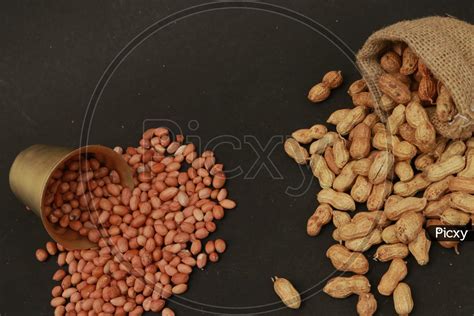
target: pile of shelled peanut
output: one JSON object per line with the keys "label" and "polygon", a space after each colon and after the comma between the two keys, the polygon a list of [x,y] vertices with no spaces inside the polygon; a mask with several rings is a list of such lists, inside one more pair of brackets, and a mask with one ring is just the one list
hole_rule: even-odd
{"label": "pile of shelled peanut", "polygon": [[[456,113],[456,109],[448,92],[410,48],[400,43],[394,43],[380,58],[380,64],[385,73],[380,76],[377,83],[384,94],[376,103],[364,80],[358,80],[350,85],[348,92],[355,107],[334,111],[326,121],[335,126],[335,131],[329,131],[325,125],[317,124],[309,128],[297,130],[286,140],[284,148],[287,154],[299,164],[309,164],[314,175],[319,181],[321,189],[317,194],[319,205],[309,219],[307,225],[307,233],[311,236],[318,235],[322,227],[332,221],[335,228],[332,235],[337,243],[328,249],[326,255],[337,270],[355,273],[350,277],[336,277],[330,280],[324,288],[324,292],[335,298],[344,298],[354,294],[360,295],[356,311],[361,315],[372,315],[378,307],[368,279],[364,275],[370,266],[364,252],[373,246],[377,248],[373,259],[384,262],[391,261],[390,267],[378,282],[377,291],[384,296],[393,295],[395,311],[400,315],[408,315],[414,306],[410,288],[403,280],[407,274],[405,258],[411,254],[421,266],[429,262],[430,240],[425,229],[432,225],[467,225],[474,217],[474,141],[470,133],[461,139],[447,139],[437,134],[428,115],[428,111],[434,111],[440,120],[449,121]],[[312,102],[320,102],[327,98],[332,90],[343,84],[341,72],[333,70],[324,76],[322,81],[310,90],[308,97]],[[458,241],[439,241],[441,247],[452,248],[458,253]],[[384,123],[376,113],[375,105],[386,115]],[[356,203],[360,203],[363,211],[356,211]]]}
{"label": "pile of shelled peanut", "polygon": [[135,186],[133,190],[122,186],[118,172],[110,170],[93,157],[77,157],[70,160],[55,171],[49,182],[45,203],[45,212],[48,220],[63,229],[72,229],[98,245],[96,249],[80,250],[69,250],[53,242],[48,242],[45,249],[37,249],[36,256],[39,261],[45,261],[49,255],[58,255],[57,262],[60,267],[52,278],[61,283],[53,288],[51,304],[56,315],[140,315],[146,311],[162,312],[165,316],[175,315],[173,311],[165,306],[165,300],[172,295],[186,292],[190,275],[194,266],[203,269],[208,261],[215,263],[226,248],[226,243],[221,239],[202,241],[217,229],[215,221],[223,218],[226,210],[235,208],[236,203],[227,197],[227,191],[224,187],[226,179],[222,164],[217,163],[213,152],[205,151],[199,156],[193,143],[185,144],[182,134],[173,138],[166,128],[156,128],[145,131],[138,147],[129,147],[125,151],[119,147],[114,148],[133,169]]}

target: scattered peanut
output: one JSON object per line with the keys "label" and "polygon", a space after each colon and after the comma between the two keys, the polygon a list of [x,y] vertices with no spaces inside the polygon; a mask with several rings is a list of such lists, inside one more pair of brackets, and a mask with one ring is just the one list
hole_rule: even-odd
{"label": "scattered peanut", "polygon": [[353,109],[349,111],[345,117],[343,117],[341,121],[337,124],[336,128],[338,133],[342,135],[347,135],[355,126],[363,121],[366,115],[366,107],[362,106],[358,106]]}
{"label": "scattered peanut", "polygon": [[381,90],[396,102],[399,104],[404,104],[408,103],[411,99],[411,94],[409,88],[405,85],[398,79],[394,76],[390,74],[384,74],[379,77],[379,81],[378,83]]}
{"label": "scattered peanut", "polygon": [[398,219],[403,213],[411,211],[422,211],[425,207],[427,202],[425,198],[409,197],[400,200],[392,204],[386,206],[384,211],[388,219],[394,220]]}
{"label": "scattered peanut", "polygon": [[303,147],[300,146],[296,140],[292,138],[288,138],[285,142],[284,146],[285,152],[299,164],[306,164],[307,161],[309,157],[307,150]]}
{"label": "scattered peanut", "polygon": [[341,71],[330,71],[324,75],[322,79],[322,83],[326,84],[330,89],[334,89],[338,87],[342,84],[343,80],[342,73]]}
{"label": "scattered peanut", "polygon": [[[392,261],[389,269],[379,282],[379,292],[384,295],[393,295],[396,312],[401,315],[408,315],[413,309],[410,287],[402,282],[407,273],[406,263],[402,260],[411,253],[419,265],[427,265],[431,243],[424,228],[434,225],[466,225],[474,216],[474,138],[469,131],[453,141],[438,134],[431,120],[435,115],[440,122],[450,122],[457,113],[456,107],[448,90],[405,43],[395,41],[390,50],[384,51],[380,58],[381,74],[376,82],[382,94],[377,100],[369,91],[364,78],[352,83],[347,91],[355,108],[337,110],[330,115],[326,122],[336,126],[337,133],[321,129],[319,137],[310,137],[308,129],[296,131],[293,135],[302,144],[309,144],[310,164],[313,174],[319,181],[322,189],[316,196],[322,210],[317,209],[308,221],[308,235],[318,235],[322,227],[332,219],[335,229],[331,236],[339,243],[330,247],[326,254],[336,269],[365,275],[367,267],[363,253],[374,245],[379,245],[373,259],[384,262]],[[323,290],[332,297],[343,298],[355,293],[360,295],[356,311],[361,315],[372,315],[377,308],[377,302],[370,292],[370,285],[365,277],[357,275],[349,278],[341,277],[331,279]],[[338,72],[329,72],[317,87],[321,99],[329,96],[331,87],[339,86]],[[442,247],[453,248],[458,253],[459,241],[438,241]],[[356,210],[356,203],[366,203],[368,212],[358,211],[351,219],[351,211]],[[309,159],[300,159],[304,164]]]}
{"label": "scattered peanut", "polygon": [[458,225],[460,226],[468,224],[471,218],[469,214],[459,210],[451,208],[449,208],[445,210],[441,213],[440,219],[444,225]]}
{"label": "scattered peanut", "polygon": [[417,174],[415,177],[408,181],[404,182],[401,181],[394,184],[393,190],[395,194],[396,194],[403,197],[409,197],[414,195],[418,192],[428,187],[431,183],[431,182],[427,180],[425,176],[422,174]]}
{"label": "scattered peanut", "polygon": [[401,215],[399,220],[395,224],[397,239],[401,242],[407,244],[414,240],[422,229],[424,222],[424,218],[422,214],[418,212],[414,212],[406,212]]}
{"label": "scattered peanut", "polygon": [[465,165],[465,158],[460,155],[455,155],[441,162],[438,162],[427,167],[424,171],[425,178],[429,181],[433,182],[441,180],[448,176],[459,172],[464,169]]}
{"label": "scattered peanut", "polygon": [[364,252],[374,245],[380,244],[382,241],[382,237],[380,228],[376,228],[366,236],[361,237],[345,241],[345,247],[351,251]]}
{"label": "scattered peanut", "polygon": [[394,163],[394,159],[393,154],[387,151],[381,151],[376,155],[374,160],[369,170],[368,178],[371,183],[375,184],[379,184],[385,181],[389,175],[393,167]]}
{"label": "scattered peanut", "polygon": [[340,192],[344,192],[348,190],[353,184],[357,177],[357,174],[354,172],[353,167],[355,163],[355,161],[350,161],[350,162],[346,164],[337,177],[334,179],[332,187],[337,191]]}
{"label": "scattered peanut", "polygon": [[397,243],[393,244],[390,244],[382,245],[378,247],[374,256],[374,259],[382,262],[386,262],[392,260],[396,258],[405,258],[409,253],[407,246],[401,243]]}
{"label": "scattered peanut", "polygon": [[283,278],[279,278],[275,276],[272,280],[273,281],[274,289],[276,293],[287,307],[294,309],[298,309],[301,304],[301,300],[300,296],[298,292],[294,287],[288,280]]}
{"label": "scattered peanut", "polygon": [[408,244],[408,247],[410,252],[415,258],[419,265],[426,265],[429,261],[429,252],[431,245],[431,241],[427,238],[426,233],[424,229],[422,229],[418,234],[416,238]]}
{"label": "scattered peanut", "polygon": [[348,94],[352,96],[353,95],[362,92],[367,91],[367,85],[364,79],[360,79],[358,80],[357,80],[351,84],[347,92]]}
{"label": "scattered peanut", "polygon": [[396,311],[398,315],[408,315],[410,314],[412,310],[414,305],[411,293],[410,287],[405,283],[401,282],[397,286],[394,291],[393,296],[395,311]]}
{"label": "scattered peanut", "polygon": [[312,216],[308,219],[307,226],[307,234],[310,236],[314,236],[318,235],[322,227],[323,226],[330,222],[332,218],[332,214],[333,210],[329,204],[320,204],[315,211]]}
{"label": "scattered peanut", "polygon": [[312,87],[308,93],[308,100],[315,103],[321,102],[327,99],[330,95],[331,91],[328,85],[324,83],[318,83]]}
{"label": "scattered peanut", "polygon": [[351,130],[350,137],[351,142],[350,147],[350,156],[354,159],[360,159],[368,156],[370,152],[371,148],[370,137],[371,136],[370,127],[364,123],[360,123]]}
{"label": "scattered peanut", "polygon": [[310,166],[314,176],[318,179],[320,184],[321,188],[331,188],[334,180],[335,179],[335,175],[328,166],[325,159],[321,155],[317,154],[312,154],[310,161]]}
{"label": "scattered peanut", "polygon": [[417,69],[418,62],[418,58],[414,52],[408,47],[406,47],[403,51],[402,61],[402,65],[400,69],[400,73],[406,75],[410,75],[414,73]]}
{"label": "scattered peanut", "polygon": [[[56,314],[140,315],[147,311],[160,312],[164,315],[173,316],[174,312],[165,306],[165,300],[173,294],[178,295],[187,291],[189,278],[194,266],[203,269],[208,261],[216,262],[227,247],[222,239],[207,241],[203,250],[201,240],[217,229],[215,221],[223,218],[225,210],[235,208],[237,203],[227,197],[227,190],[223,188],[226,179],[222,164],[217,164],[213,152],[205,150],[199,157],[193,144],[183,145],[183,135],[177,135],[174,141],[165,127],[145,131],[138,148],[130,147],[125,150],[119,147],[115,149],[133,169],[135,184],[134,190],[121,186],[118,172],[109,169],[93,157],[74,157],[53,173],[47,187],[45,210],[47,219],[53,224],[64,229],[72,229],[97,244],[97,248],[84,250],[67,250],[61,245],[51,242],[46,243],[46,251],[40,248],[36,252],[37,260],[44,261],[51,255],[58,255],[57,264],[68,268],[56,270],[52,278],[62,284],[53,289],[51,302]],[[183,160],[190,165],[181,171]]]}
{"label": "scattered peanut", "polygon": [[363,254],[356,252],[352,252],[345,247],[339,244],[335,244],[327,250],[326,255],[331,261],[331,262],[336,269],[340,271],[352,272],[358,274],[364,274],[368,272],[369,266],[368,262],[366,258]]}
{"label": "scattered peanut", "polygon": [[408,271],[407,269],[406,262],[399,258],[392,259],[392,261],[386,273],[382,277],[378,286],[378,290],[380,294],[387,296],[391,295],[401,280],[402,281],[406,276]]}
{"label": "scattered peanut", "polygon": [[443,122],[447,122],[452,120],[454,116],[457,112],[453,101],[449,92],[445,86],[441,84],[438,84],[438,96],[436,100],[436,114],[439,120]]}
{"label": "scattered peanut", "polygon": [[339,232],[339,235],[342,240],[351,240],[357,238],[363,237],[368,235],[376,226],[374,218],[363,217],[358,220],[352,220],[352,222],[346,224],[338,228]]}
{"label": "scattered peanut", "polygon": [[370,284],[368,280],[365,276],[355,275],[351,277],[335,277],[329,280],[323,289],[324,292],[334,298],[345,298],[353,294],[357,294],[359,295],[370,292]]}
{"label": "scattered peanut", "polygon": [[377,309],[377,302],[373,294],[369,293],[364,293],[359,295],[359,297],[357,305],[357,312],[359,316],[370,316],[374,315]]}
{"label": "scattered peanut", "polygon": [[392,244],[400,242],[400,241],[397,236],[397,229],[395,224],[393,225],[387,226],[382,232],[382,237],[383,241],[387,244]]}
{"label": "scattered peanut", "polygon": [[373,185],[366,177],[362,176],[359,175],[356,179],[356,180],[352,187],[351,191],[351,195],[355,202],[362,203],[366,202],[369,197],[372,190]]}
{"label": "scattered peanut", "polygon": [[345,193],[335,191],[331,189],[323,189],[318,193],[317,198],[319,203],[326,203],[330,205],[336,209],[346,211],[355,211],[355,205],[354,201],[351,196]]}
{"label": "scattered peanut", "polygon": [[474,195],[463,192],[455,192],[450,194],[450,200],[449,204],[453,207],[468,213],[474,214]]}
{"label": "scattered peanut", "polygon": [[343,79],[341,71],[331,71],[323,75],[322,82],[315,85],[311,88],[308,94],[308,99],[312,102],[321,102],[327,99],[330,95],[332,89],[339,87],[343,83]]}
{"label": "scattered peanut", "polygon": [[37,249],[35,255],[38,261],[42,262],[46,261],[48,257],[48,253],[43,249]]}

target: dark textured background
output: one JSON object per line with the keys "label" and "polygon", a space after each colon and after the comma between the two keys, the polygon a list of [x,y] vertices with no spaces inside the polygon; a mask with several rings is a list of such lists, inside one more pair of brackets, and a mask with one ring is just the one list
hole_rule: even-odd
{"label": "dark textured background", "polygon": [[[245,135],[254,135],[264,146],[273,135],[285,135],[297,128],[324,121],[329,113],[338,107],[351,106],[345,91],[349,82],[360,77],[351,62],[324,37],[289,19],[262,11],[233,9],[202,13],[172,24],[146,41],[129,56],[116,72],[104,91],[91,125],[90,143],[127,146],[136,144],[145,119],[170,119],[178,123],[187,134],[200,135],[204,144],[218,135],[232,135],[243,142]],[[137,34],[161,18],[199,2],[195,1],[133,1],[3,1],[0,5],[0,116],[1,120],[0,151],[2,217],[0,224],[0,316],[52,314],[49,304],[52,274],[57,266],[52,260],[42,265],[34,259],[34,250],[49,240],[38,218],[24,209],[8,188],[8,169],[16,154],[31,144],[42,143],[78,146],[83,119],[89,99],[100,76],[116,54]],[[270,156],[283,178],[274,180],[264,168],[253,181],[240,176],[228,183],[231,196],[239,202],[238,208],[229,212],[214,235],[228,240],[228,250],[218,263],[193,273],[189,290],[183,297],[211,305],[242,307],[274,303],[276,298],[269,278],[275,275],[288,277],[303,292],[334,272],[324,252],[332,242],[329,226],[315,239],[305,236],[305,223],[315,206],[316,183],[312,184],[307,193],[296,199],[285,194],[287,186],[297,186],[302,180],[302,172],[283,152],[279,144]],[[305,1],[271,1],[309,16],[330,30],[356,51],[374,30],[397,21],[431,15],[451,15],[474,23],[474,1]],[[436,245],[432,248],[430,265],[418,267],[410,257],[407,281],[413,289],[416,315],[474,315],[473,295],[474,249],[472,244],[462,245],[460,257]],[[271,312],[272,315],[354,314],[357,297],[337,301],[320,292],[304,302],[301,310],[295,312],[284,309]],[[309,87],[321,78],[322,73],[332,69],[341,69],[346,79],[344,86],[334,92],[329,101],[321,105],[310,104],[305,97]],[[223,144],[215,150],[228,169],[240,166],[246,173],[257,159],[251,145],[243,143],[239,150]],[[394,315],[392,298],[377,295],[380,315]],[[370,278],[374,289],[388,265],[371,262]],[[204,313],[170,303],[179,315],[200,315]],[[199,130],[191,133],[186,125],[191,120],[199,121]],[[303,174],[309,177],[309,170],[304,169]]]}

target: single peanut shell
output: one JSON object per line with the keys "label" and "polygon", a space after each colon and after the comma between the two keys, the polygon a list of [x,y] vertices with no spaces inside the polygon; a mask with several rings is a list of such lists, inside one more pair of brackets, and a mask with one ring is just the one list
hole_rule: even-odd
{"label": "single peanut shell", "polygon": [[414,240],[409,243],[408,247],[410,252],[414,257],[419,265],[424,265],[428,264],[429,260],[429,252],[431,245],[431,241],[427,238],[425,229],[422,229]]}
{"label": "single peanut shell", "polygon": [[324,75],[322,79],[322,83],[326,84],[330,89],[334,89],[338,87],[343,83],[343,79],[342,72],[340,71],[329,71]]}
{"label": "single peanut shell", "polygon": [[469,148],[466,153],[466,165],[464,169],[458,173],[457,177],[470,178],[474,178],[474,148]]}
{"label": "single peanut shell", "polygon": [[420,82],[419,83],[418,89],[418,93],[420,100],[434,104],[435,102],[437,91],[437,84],[435,80],[431,77],[429,76],[423,76]]}
{"label": "single peanut shell", "polygon": [[341,171],[336,165],[335,162],[333,151],[332,147],[327,147],[324,152],[324,158],[328,167],[335,175],[339,175]]}
{"label": "single peanut shell", "polygon": [[432,124],[424,107],[418,102],[411,101],[407,106],[405,112],[406,121],[411,127],[415,129],[414,137],[416,144],[414,145],[429,147],[436,145],[436,131]]}
{"label": "single peanut shell", "polygon": [[454,177],[455,176],[449,176],[439,181],[433,183],[428,186],[424,192],[423,195],[428,201],[438,200],[439,199],[446,193],[449,188],[449,184]]}
{"label": "single peanut shell", "polygon": [[345,193],[337,192],[332,189],[322,189],[317,195],[317,199],[319,203],[326,203],[338,210],[347,211],[355,211],[355,204],[351,196]]}
{"label": "single peanut shell", "polygon": [[299,164],[306,164],[306,163],[309,158],[309,156],[307,150],[301,146],[299,144],[296,140],[292,138],[288,138],[285,142],[284,144],[284,148],[285,152]]}
{"label": "single peanut shell", "polygon": [[445,149],[441,154],[438,160],[440,162],[446,161],[449,158],[456,155],[464,155],[464,154],[466,150],[466,145],[463,141],[457,140],[459,141],[452,141],[447,145]]}
{"label": "single peanut shell", "polygon": [[317,154],[312,154],[310,161],[310,166],[313,174],[319,181],[321,188],[331,188],[335,177],[334,173],[330,170],[325,159],[321,155]]}
{"label": "single peanut shell", "polygon": [[355,202],[362,203],[366,202],[371,192],[373,184],[369,182],[367,178],[363,176],[357,176],[356,180],[351,189],[351,195]]}
{"label": "single peanut shell", "polygon": [[466,161],[464,156],[459,155],[455,155],[442,162],[438,162],[427,167],[424,169],[423,173],[426,179],[431,182],[439,181],[450,175],[457,173],[464,169]]}
{"label": "single peanut shell", "polygon": [[352,168],[355,163],[355,161],[351,161],[345,165],[338,176],[334,179],[333,183],[333,187],[336,191],[343,192],[347,191],[353,184],[358,175],[353,172]]}
{"label": "single peanut shell", "polygon": [[451,208],[448,208],[441,214],[440,219],[444,225],[454,225],[463,226],[468,224],[471,218],[469,214],[459,210]]}
{"label": "single peanut shell", "polygon": [[379,228],[383,228],[391,224],[391,221],[388,219],[383,211],[361,211],[356,213],[352,219],[353,222],[357,222],[363,218],[367,218],[374,221],[375,226]]}
{"label": "single peanut shell", "polygon": [[299,143],[302,144],[309,144],[313,139],[312,134],[310,129],[299,129],[295,131],[290,135]]}
{"label": "single peanut shell", "polygon": [[326,122],[330,124],[335,125],[339,124],[349,113],[352,109],[348,108],[344,108],[346,109],[340,109],[333,112],[326,121]]}
{"label": "single peanut shell", "polygon": [[363,252],[367,251],[371,247],[374,245],[380,244],[382,241],[381,234],[381,230],[378,228],[376,228],[366,236],[345,241],[345,244],[346,248],[352,251]]}
{"label": "single peanut shell", "polygon": [[387,130],[390,134],[394,135],[397,134],[398,130],[400,127],[405,121],[405,106],[402,104],[400,104],[394,108],[391,114],[387,119]]}
{"label": "single peanut shell", "polygon": [[415,211],[416,212],[421,211],[425,208],[427,201],[425,198],[409,197],[401,199],[400,201],[391,204],[386,206],[384,210],[387,217],[392,220],[397,220],[403,213],[411,211]]}
{"label": "single peanut shell", "polygon": [[401,281],[405,278],[408,272],[406,262],[402,259],[396,258],[392,260],[392,261],[386,273],[382,277],[379,283],[378,288],[379,293],[383,295],[387,296],[391,295],[399,283]]}
{"label": "single peanut shell", "polygon": [[399,161],[395,163],[394,171],[396,175],[400,180],[402,182],[406,182],[412,180],[414,176],[414,172],[412,167],[410,161],[404,160],[406,161]]}
{"label": "single peanut shell", "polygon": [[446,122],[451,121],[457,112],[455,105],[449,92],[445,86],[438,84],[438,96],[436,100],[436,115],[438,119],[442,122]]}
{"label": "single peanut shell", "polygon": [[358,274],[364,274],[368,272],[369,266],[367,259],[364,255],[358,252],[352,252],[342,245],[338,244],[333,245],[327,250],[326,255],[330,260],[332,264],[337,270],[341,271],[352,272]]}
{"label": "single peanut shell", "polygon": [[394,76],[390,74],[382,74],[379,78],[378,83],[380,90],[394,100],[397,104],[405,104],[411,101],[411,94],[409,89],[407,86]]}
{"label": "single peanut shell", "polygon": [[379,116],[375,113],[368,113],[365,118],[362,122],[362,123],[366,124],[369,128],[370,130],[376,123],[380,122],[380,120]]}
{"label": "single peanut shell", "polygon": [[319,139],[323,137],[324,137],[325,134],[327,134],[328,130],[326,126],[322,124],[315,124],[309,128],[311,135],[313,139]]}
{"label": "single peanut shell", "polygon": [[392,260],[396,258],[400,258],[402,259],[408,256],[409,252],[408,248],[405,244],[401,243],[398,243],[394,244],[382,245],[378,247],[375,254],[374,255],[374,259],[378,261],[385,262]]}
{"label": "single peanut shell", "polygon": [[349,112],[337,125],[336,128],[337,132],[342,135],[346,135],[358,124],[363,121],[366,115],[366,107],[362,106],[357,106]]}
{"label": "single peanut shell", "polygon": [[393,167],[394,163],[394,159],[393,154],[387,151],[380,151],[376,156],[370,168],[368,176],[369,181],[374,184],[379,184],[385,181],[389,175]]}
{"label": "single peanut shell", "polygon": [[387,244],[392,244],[399,243],[400,241],[397,236],[397,229],[394,223],[393,225],[387,226],[382,232],[382,237],[383,241]]}
{"label": "single peanut shell", "polygon": [[415,212],[411,211],[412,212],[406,212],[401,215],[399,220],[395,223],[397,238],[400,242],[407,244],[414,240],[422,229],[424,223],[424,219],[423,215],[419,212]]}
{"label": "single peanut shell", "polygon": [[415,168],[420,171],[422,171],[427,167],[435,162],[435,159],[433,155],[424,153],[425,154],[418,155],[415,160]]}
{"label": "single peanut shell", "polygon": [[308,100],[314,103],[318,103],[323,101],[327,99],[330,95],[331,90],[330,89],[325,83],[319,83],[315,85],[309,90],[308,95],[308,97],[307,95]]}
{"label": "single peanut shell", "polygon": [[351,220],[351,219],[350,215],[346,212],[340,211],[335,211],[334,209],[332,218],[333,224],[333,225],[337,228],[350,222]]}
{"label": "single peanut shell", "polygon": [[367,85],[364,79],[360,79],[355,81],[349,86],[347,93],[352,96],[352,95],[365,91],[369,90],[368,89]]}
{"label": "single peanut shell", "polygon": [[395,143],[393,146],[393,154],[397,160],[401,161],[406,160],[410,160],[416,156],[417,152],[417,148],[413,145],[410,143],[406,141],[402,141]]}
{"label": "single peanut shell", "polygon": [[373,218],[364,217],[359,220],[349,223],[338,228],[340,238],[345,241],[366,236],[373,230],[376,226]]}
{"label": "single peanut shell", "polygon": [[374,315],[377,309],[377,302],[373,294],[369,293],[362,293],[364,294],[360,294],[356,308],[359,316],[370,316]]}
{"label": "single peanut shell", "polygon": [[350,151],[350,156],[354,159],[359,159],[367,157],[370,152],[371,148],[371,144],[370,140],[371,136],[371,131],[369,126],[364,123],[360,123],[356,126],[355,126],[350,135],[351,143],[349,153]]}
{"label": "single peanut shell", "polygon": [[314,236],[318,235],[322,227],[331,221],[332,217],[332,209],[329,204],[320,204],[315,211],[312,216],[308,219],[307,226],[307,234],[310,236]]}
{"label": "single peanut shell", "polygon": [[402,61],[400,56],[394,52],[393,51],[389,51],[382,55],[382,56],[380,60],[380,65],[382,69],[389,73],[395,73],[399,72],[402,65]]}
{"label": "single peanut shell", "polygon": [[316,153],[319,154],[323,154],[327,147],[332,146],[336,140],[340,137],[337,133],[333,132],[327,132],[323,137],[318,140],[314,141],[310,146],[309,152],[311,155]]}
{"label": "single peanut shell", "polygon": [[372,165],[373,160],[369,158],[363,158],[358,160],[353,163],[352,170],[355,174],[367,177],[370,169],[371,163]]}
{"label": "single peanut shell", "polygon": [[407,197],[415,195],[418,192],[425,189],[426,188],[431,184],[431,180],[429,182],[423,174],[417,174],[414,178],[406,182],[399,182],[395,183],[393,189],[395,194],[396,194],[403,197]]}
{"label": "single peanut shell", "polygon": [[458,177],[448,177],[448,179],[450,179],[448,186],[448,190],[452,192],[460,191],[465,193],[474,194],[474,178],[465,178],[457,176]]}
{"label": "single peanut shell", "polygon": [[450,202],[451,194],[449,194],[444,196],[439,200],[435,201],[431,201],[427,204],[425,209],[423,211],[423,215],[428,218],[439,218],[444,211],[450,207]]}
{"label": "single peanut shell", "polygon": [[412,312],[414,305],[410,288],[406,283],[401,282],[396,287],[393,294],[393,298],[395,310],[398,315],[408,315]]}
{"label": "single peanut shell", "polygon": [[350,158],[349,151],[346,144],[346,140],[342,138],[340,138],[334,142],[333,147],[333,152],[336,166],[341,169],[346,165]]}
{"label": "single peanut shell", "polygon": [[385,200],[391,193],[393,188],[393,185],[391,181],[387,180],[379,184],[374,185],[371,192],[367,200],[367,207],[369,211],[379,210],[383,207]]}
{"label": "single peanut shell", "polygon": [[384,112],[389,112],[396,107],[398,103],[395,102],[391,97],[386,94],[383,94],[380,99],[378,104],[381,110],[386,111]]}
{"label": "single peanut shell", "polygon": [[324,292],[334,298],[345,298],[353,294],[362,294],[370,292],[370,284],[368,280],[365,276],[357,275],[349,277],[336,277],[329,280],[323,289]]}
{"label": "single peanut shell", "polygon": [[372,139],[372,146],[377,149],[381,151],[392,150],[395,144],[399,142],[399,138],[395,135],[393,135],[389,134],[385,129],[375,133]]}
{"label": "single peanut shell", "polygon": [[416,54],[408,47],[407,47],[403,50],[402,61],[402,65],[400,69],[400,73],[406,75],[410,75],[414,73],[417,69],[418,62],[418,58]]}
{"label": "single peanut shell", "polygon": [[274,277],[273,282],[275,292],[286,306],[292,309],[298,309],[301,304],[301,300],[300,296],[298,292],[291,283],[291,282],[286,279],[282,278]]}
{"label": "single peanut shell", "polygon": [[354,106],[360,106],[369,108],[373,108],[375,103],[372,93],[368,92],[361,92],[352,95],[352,102]]}

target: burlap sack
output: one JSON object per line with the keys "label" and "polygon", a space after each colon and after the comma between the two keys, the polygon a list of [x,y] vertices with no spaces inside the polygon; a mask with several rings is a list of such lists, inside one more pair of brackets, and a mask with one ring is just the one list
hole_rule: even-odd
{"label": "burlap sack", "polygon": [[[393,41],[403,41],[419,56],[432,72],[436,78],[442,82],[451,93],[457,108],[458,113],[451,122],[443,123],[434,118],[433,123],[440,134],[449,138],[457,138],[469,131],[474,130],[474,25],[449,17],[429,17],[416,20],[400,22],[382,29],[371,35],[357,55],[357,60],[360,70],[376,100],[380,99],[381,93],[376,84],[378,76],[383,72],[379,64],[380,53],[384,51],[389,43]],[[378,110],[378,115],[383,116],[382,112]]]}

